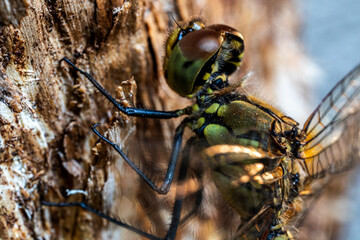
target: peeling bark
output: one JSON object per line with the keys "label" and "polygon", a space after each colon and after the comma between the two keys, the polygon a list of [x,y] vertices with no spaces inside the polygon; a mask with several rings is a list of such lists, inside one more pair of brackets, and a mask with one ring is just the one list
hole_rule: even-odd
{"label": "peeling bark", "polygon": [[[174,23],[171,16],[182,21],[200,14],[209,23],[225,23],[238,29],[245,36],[246,56],[241,72],[256,70],[258,82],[269,97],[277,94],[269,90],[278,84],[279,76],[285,76],[303,90],[309,87],[309,62],[302,53],[298,38],[298,24],[291,2],[283,0],[266,2],[259,0],[195,1],[103,0],[89,1],[9,0],[0,3],[0,179],[0,239],[142,239],[136,234],[102,220],[88,212],[73,208],[59,209],[40,206],[40,199],[56,202],[71,201],[84,201],[95,208],[111,214],[143,230],[163,237],[170,221],[165,212],[171,208],[174,190],[164,197],[158,196],[145,185],[127,164],[103,142],[99,142],[90,129],[91,125],[100,122],[99,130],[127,151],[134,161],[142,166],[150,176],[155,177],[164,173],[170,152],[169,147],[177,121],[153,121],[131,118],[117,112],[91,85],[88,81],[59,60],[66,56],[78,66],[91,74],[124,105],[170,110],[185,107],[189,102],[178,97],[166,86],[161,69],[164,43],[169,29]],[[199,225],[198,235],[206,233],[215,237],[219,228],[230,231],[235,231],[239,223],[233,219],[235,213],[229,213],[228,219],[223,222],[220,215],[211,217],[219,217],[218,221],[207,221]],[[66,197],[66,189],[84,190],[86,194],[76,194]],[[191,227],[187,225],[181,227],[181,234],[187,233]]]}

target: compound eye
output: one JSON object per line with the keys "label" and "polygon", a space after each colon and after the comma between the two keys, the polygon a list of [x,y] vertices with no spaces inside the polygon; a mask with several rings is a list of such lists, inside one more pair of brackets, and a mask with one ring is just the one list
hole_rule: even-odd
{"label": "compound eye", "polygon": [[202,60],[208,59],[216,53],[220,47],[223,40],[222,36],[218,32],[208,29],[202,29],[190,33],[183,37],[179,42],[179,46],[182,53],[184,57],[190,61],[204,59]]}
{"label": "compound eye", "polygon": [[205,65],[210,64],[209,61],[218,51],[220,49],[223,38],[220,33],[207,29],[199,29],[201,30],[194,31],[184,36],[176,45],[173,49],[169,58],[165,74],[168,85],[175,91],[182,96],[186,96],[193,93],[197,90],[195,83],[198,77]]}

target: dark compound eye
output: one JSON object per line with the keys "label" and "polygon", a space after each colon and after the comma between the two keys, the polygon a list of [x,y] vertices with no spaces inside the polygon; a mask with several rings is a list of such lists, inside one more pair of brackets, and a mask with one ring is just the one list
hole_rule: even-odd
{"label": "dark compound eye", "polygon": [[214,55],[219,48],[222,42],[222,38],[220,34],[212,30],[203,29],[201,30],[195,31],[190,34],[186,35],[180,42],[179,40],[179,46],[181,50],[184,57],[190,60],[207,59]]}

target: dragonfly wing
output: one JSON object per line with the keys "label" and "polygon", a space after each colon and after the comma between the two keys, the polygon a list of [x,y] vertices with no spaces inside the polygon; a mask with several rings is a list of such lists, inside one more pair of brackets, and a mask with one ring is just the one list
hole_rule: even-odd
{"label": "dragonfly wing", "polygon": [[316,178],[321,178],[327,173],[335,173],[343,171],[352,166],[354,161],[359,158],[360,152],[360,74],[360,64],[339,82],[322,101],[309,118],[305,124],[304,129],[306,136],[304,147],[304,153],[305,157],[304,166],[311,177]]}

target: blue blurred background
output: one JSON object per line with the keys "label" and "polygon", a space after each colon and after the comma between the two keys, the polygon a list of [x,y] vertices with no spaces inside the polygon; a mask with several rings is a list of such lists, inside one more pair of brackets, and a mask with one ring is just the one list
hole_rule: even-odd
{"label": "blue blurred background", "polygon": [[319,100],[329,91],[331,87],[356,65],[360,62],[360,0],[304,0],[296,2],[300,5],[303,21],[303,41],[306,49],[320,69],[322,74],[321,79],[322,81],[318,87],[317,95]]}
{"label": "blue blurred background", "polygon": [[[315,96],[317,104],[321,100],[332,87],[338,81],[348,72],[360,62],[360,0],[304,0],[302,1],[296,1],[299,5],[303,21],[303,42],[306,50],[319,68],[321,73],[318,85],[315,89]],[[348,210],[346,214],[347,215],[340,239],[360,239],[360,171],[357,171],[351,182],[351,187],[348,191],[344,201]]]}

